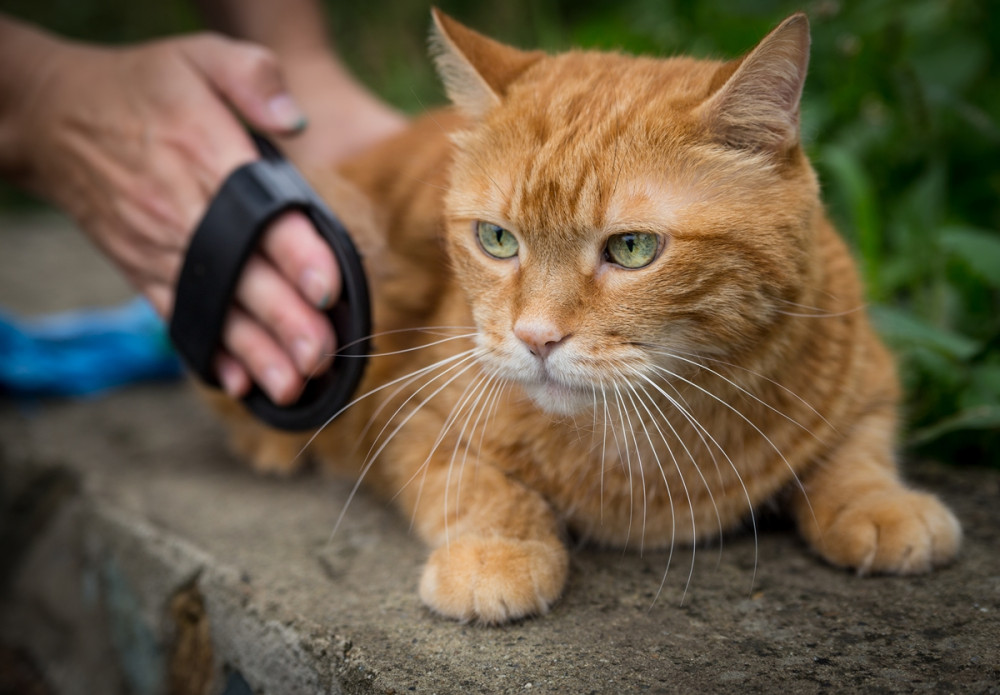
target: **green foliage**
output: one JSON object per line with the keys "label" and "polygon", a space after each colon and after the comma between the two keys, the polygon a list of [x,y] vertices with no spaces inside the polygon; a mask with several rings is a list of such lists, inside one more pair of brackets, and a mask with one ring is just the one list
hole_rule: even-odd
{"label": "green foliage", "polygon": [[[983,463],[1000,467],[1000,165],[1000,13],[981,0],[816,0],[805,4],[774,0],[511,0],[505,3],[441,0],[440,7],[471,26],[516,45],[554,50],[577,46],[661,55],[688,54],[721,58],[740,56],[786,15],[803,8],[812,22],[813,52],[803,105],[803,137],[819,173],[831,214],[857,253],[877,326],[902,359],[911,445],[915,452],[960,464]],[[430,18],[425,0],[373,0],[354,4],[328,0],[331,30],[345,58],[362,80],[399,107],[414,113],[444,101],[426,54],[425,38]],[[119,42],[190,29],[195,20],[189,4],[178,0],[156,4],[156,10],[122,1],[40,3],[12,0],[11,11],[71,35]]]}

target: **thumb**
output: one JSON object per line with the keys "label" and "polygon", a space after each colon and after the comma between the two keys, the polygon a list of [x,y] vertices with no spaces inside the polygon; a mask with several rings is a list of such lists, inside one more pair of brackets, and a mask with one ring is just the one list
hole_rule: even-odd
{"label": "thumb", "polygon": [[273,133],[291,133],[300,131],[306,127],[307,121],[305,115],[291,96],[285,84],[277,59],[271,51],[255,44],[237,41],[213,34],[204,34],[187,40],[183,50],[185,56],[200,71],[215,90],[254,128]]}

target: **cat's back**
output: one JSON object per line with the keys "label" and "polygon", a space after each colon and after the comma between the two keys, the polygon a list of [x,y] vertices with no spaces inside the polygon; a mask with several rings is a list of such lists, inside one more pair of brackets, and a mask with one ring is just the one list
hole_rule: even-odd
{"label": "cat's back", "polygon": [[426,113],[415,120],[401,133],[364,152],[341,166],[339,173],[359,188],[372,203],[379,221],[384,223],[390,239],[399,241],[413,234],[412,229],[416,225],[440,220],[442,195],[446,187],[451,155],[451,142],[448,136],[463,125],[464,119],[453,110],[444,109]]}

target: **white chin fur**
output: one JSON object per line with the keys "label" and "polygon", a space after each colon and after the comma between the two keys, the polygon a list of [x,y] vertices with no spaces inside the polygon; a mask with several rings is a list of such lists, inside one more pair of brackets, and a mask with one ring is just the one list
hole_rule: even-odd
{"label": "white chin fur", "polygon": [[557,384],[552,382],[525,386],[525,391],[539,409],[549,414],[566,416],[574,415],[594,405],[593,393],[586,392]]}

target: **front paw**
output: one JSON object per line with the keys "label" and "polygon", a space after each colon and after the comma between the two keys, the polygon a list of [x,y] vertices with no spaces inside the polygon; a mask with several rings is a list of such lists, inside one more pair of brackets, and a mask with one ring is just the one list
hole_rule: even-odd
{"label": "front paw", "polygon": [[565,583],[568,567],[568,553],[558,540],[547,541],[473,537],[458,539],[434,551],[426,564],[420,584],[420,598],[434,611],[445,616],[463,621],[475,620],[488,624],[499,624],[527,616],[545,613],[560,594]]}
{"label": "front paw", "polygon": [[231,427],[230,438],[230,446],[238,456],[249,461],[252,467],[257,473],[282,478],[291,476],[305,466],[307,460],[304,451],[307,440],[302,434],[279,432],[253,422]]}
{"label": "front paw", "polygon": [[869,493],[844,504],[821,531],[818,551],[833,564],[855,568],[860,573],[918,574],[949,562],[956,556],[961,540],[960,525],[952,513],[935,496],[904,489],[894,489]]}

